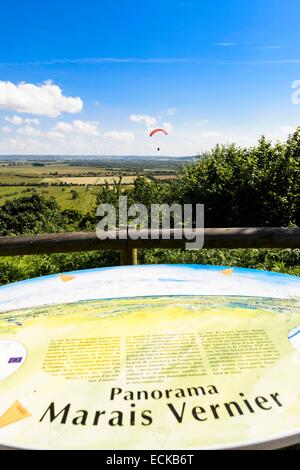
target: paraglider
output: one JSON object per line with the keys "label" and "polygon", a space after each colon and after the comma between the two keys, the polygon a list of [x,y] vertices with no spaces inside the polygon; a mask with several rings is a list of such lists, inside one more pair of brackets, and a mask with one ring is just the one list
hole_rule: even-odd
{"label": "paraglider", "polygon": [[[162,133],[166,135],[168,135],[167,131],[161,128],[156,128],[158,129],[155,129],[151,131],[149,137],[150,135],[150,138],[154,136],[154,135],[158,133]],[[157,151],[160,151],[160,149],[158,146]]]}
{"label": "paraglider", "polygon": [[158,128],[153,130],[152,130],[150,134],[150,138],[151,137],[157,133],[161,132],[165,134],[165,135],[169,135],[168,134],[164,129]]}

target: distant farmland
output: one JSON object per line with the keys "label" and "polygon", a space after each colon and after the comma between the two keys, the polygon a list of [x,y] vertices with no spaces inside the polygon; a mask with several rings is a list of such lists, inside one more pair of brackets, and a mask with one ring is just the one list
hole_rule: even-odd
{"label": "distant farmland", "polygon": [[[10,187],[0,186],[0,206],[4,204],[8,200],[21,197],[29,196],[33,194],[37,194],[47,198],[54,197],[63,210],[66,209],[76,209],[83,213],[85,213],[92,209],[96,203],[97,195],[100,189],[96,187],[80,186],[68,186],[66,187],[62,186],[34,187],[14,186]],[[74,197],[72,191],[76,191],[77,193],[76,199]]]}
{"label": "distant farmland", "polygon": [[[116,176],[101,176],[99,177],[89,176],[82,177],[78,176],[75,177],[67,177],[59,178],[59,181],[65,184],[80,185],[103,185],[107,183],[112,185],[120,179]],[[137,176],[122,176],[121,184],[133,184]]]}
{"label": "distant farmland", "polygon": [[11,199],[38,194],[47,198],[54,197],[62,209],[76,209],[85,214],[95,206],[100,187],[106,184],[112,185],[121,179],[121,184],[128,186],[133,185],[136,178],[142,176],[156,180],[167,181],[176,177],[176,170],[182,160],[171,159],[132,158],[116,158],[112,157],[108,159],[85,161],[80,162],[76,160],[65,161],[64,159],[53,160],[31,159],[27,161],[23,156],[20,160],[14,159],[0,161],[0,206]]}

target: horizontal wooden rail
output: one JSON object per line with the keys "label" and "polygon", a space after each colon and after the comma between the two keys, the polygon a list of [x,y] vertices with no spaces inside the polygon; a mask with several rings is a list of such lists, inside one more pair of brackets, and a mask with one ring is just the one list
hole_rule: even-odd
{"label": "horizontal wooden rail", "polygon": [[[135,262],[136,254],[133,250],[140,249],[162,248],[183,249],[191,236],[192,230],[188,232],[186,237],[178,239],[179,230],[171,230],[160,230],[156,231],[146,230],[141,231],[142,238],[135,240],[129,239],[110,239],[100,240],[94,232],[81,232],[59,233],[37,235],[0,237],[0,256],[10,256],[34,254],[72,252],[99,250],[120,250],[123,258],[123,264],[131,264]],[[252,228],[204,228],[204,248],[300,248],[300,228]],[[201,231],[193,229],[193,234],[200,236]]]}

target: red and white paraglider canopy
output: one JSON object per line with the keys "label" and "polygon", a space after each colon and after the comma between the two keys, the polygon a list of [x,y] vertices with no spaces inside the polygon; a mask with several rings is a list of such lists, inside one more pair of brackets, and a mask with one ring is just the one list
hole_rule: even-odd
{"label": "red and white paraglider canopy", "polygon": [[165,133],[163,134],[168,135],[168,133],[166,132],[167,131],[161,128],[157,128],[157,129],[152,130],[150,134],[150,138],[151,137],[156,134],[160,132]]}

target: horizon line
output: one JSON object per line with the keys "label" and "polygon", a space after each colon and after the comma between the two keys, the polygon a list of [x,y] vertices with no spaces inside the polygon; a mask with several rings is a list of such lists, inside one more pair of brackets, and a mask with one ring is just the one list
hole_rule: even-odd
{"label": "horizon line", "polygon": [[133,157],[146,158],[152,157],[157,158],[194,158],[198,156],[198,154],[192,155],[153,155],[125,154],[124,155],[108,154],[83,154],[79,155],[73,154],[0,154],[0,160],[4,157],[52,157],[59,158],[68,157],[66,158],[73,157],[78,158],[82,157],[95,158],[101,157],[102,158],[112,158],[110,157],[117,158],[129,158]]}

